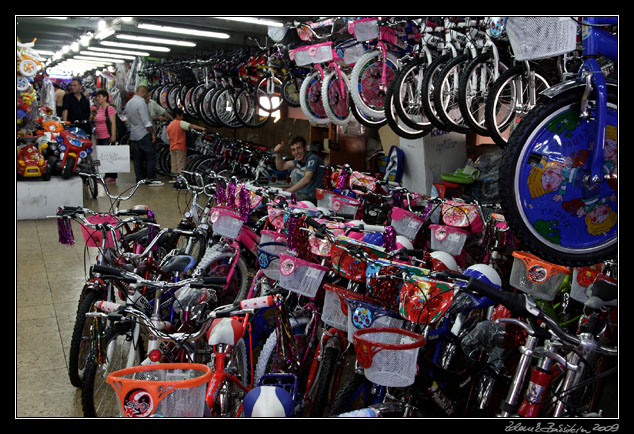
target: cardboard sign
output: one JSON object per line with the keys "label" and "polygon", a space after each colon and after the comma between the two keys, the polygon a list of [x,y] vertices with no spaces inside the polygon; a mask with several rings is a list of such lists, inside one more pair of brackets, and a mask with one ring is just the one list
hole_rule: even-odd
{"label": "cardboard sign", "polygon": [[108,173],[113,173],[130,172],[130,149],[129,145],[121,145],[115,146],[101,145],[96,147],[96,154],[95,159],[99,161],[99,172],[103,174]]}

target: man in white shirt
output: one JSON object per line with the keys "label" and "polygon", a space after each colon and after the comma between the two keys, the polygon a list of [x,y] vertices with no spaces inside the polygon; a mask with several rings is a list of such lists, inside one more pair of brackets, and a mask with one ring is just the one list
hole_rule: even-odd
{"label": "man in white shirt", "polygon": [[125,109],[130,127],[130,140],[133,150],[134,168],[137,182],[146,179],[149,186],[160,186],[164,183],[156,179],[156,137],[146,101],[146,97],[150,91],[145,85],[138,86],[135,94],[128,102]]}

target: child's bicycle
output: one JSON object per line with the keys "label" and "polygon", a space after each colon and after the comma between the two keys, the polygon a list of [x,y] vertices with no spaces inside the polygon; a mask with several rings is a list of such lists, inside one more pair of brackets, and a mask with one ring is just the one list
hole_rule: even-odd
{"label": "child's bicycle", "polygon": [[[580,23],[569,17],[512,17],[508,19],[507,30],[516,59],[530,59],[553,56],[576,49],[577,23],[581,26],[584,61],[576,79],[563,82],[544,91],[539,104],[525,116],[510,136],[500,171],[500,178],[510,181],[503,184],[500,193],[505,216],[515,234],[530,250],[546,260],[563,265],[586,265],[600,262],[616,255],[618,246],[618,176],[618,84],[606,78],[597,60],[600,55],[617,62],[617,37],[609,32],[605,27],[618,25],[618,17],[584,17]],[[553,40],[560,42],[557,51],[530,52],[528,47],[554,47]]]}

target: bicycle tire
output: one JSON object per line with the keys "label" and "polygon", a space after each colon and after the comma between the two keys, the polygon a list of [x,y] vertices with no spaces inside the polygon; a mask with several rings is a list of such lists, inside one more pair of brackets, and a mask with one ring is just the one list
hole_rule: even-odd
{"label": "bicycle tire", "polygon": [[394,106],[399,119],[407,126],[414,129],[432,129],[433,125],[426,115],[422,102],[422,82],[429,64],[426,57],[420,57],[408,63],[400,69],[395,81],[394,93],[395,97],[394,102]]}
{"label": "bicycle tire", "polygon": [[384,117],[384,102],[387,89],[396,76],[398,71],[398,59],[391,53],[386,53],[387,64],[386,65],[386,88],[382,91],[380,82],[382,74],[379,70],[382,68],[379,62],[381,52],[376,50],[363,54],[355,64],[350,74],[350,94],[355,104],[360,111],[370,116],[377,118]]}
{"label": "bicycle tire", "polygon": [[300,90],[300,106],[303,112],[309,121],[319,125],[324,125],[329,123],[330,121],[324,109],[321,94],[322,82],[320,72],[316,70],[309,74],[303,81]]}
{"label": "bicycle tire", "polygon": [[309,397],[307,417],[323,417],[330,401],[330,396],[331,384],[335,374],[340,353],[338,349],[333,347],[325,347],[316,378],[313,386],[315,391],[312,397]]}
{"label": "bicycle tire", "polygon": [[[273,77],[273,92],[270,94],[268,90],[268,80],[272,77],[268,76],[264,76],[259,79],[255,86],[255,92],[259,97],[256,102],[258,108],[259,108],[266,112],[272,113],[279,110],[284,100],[283,97],[283,93],[282,89],[283,83],[278,77]],[[269,101],[268,108],[266,104],[262,104],[261,97],[264,97]],[[272,99],[274,96],[277,100]]]}
{"label": "bicycle tire", "polygon": [[412,140],[422,137],[431,132],[432,128],[431,126],[424,129],[419,128],[417,129],[412,128],[402,122],[396,111],[395,104],[396,97],[395,92],[395,81],[393,81],[388,88],[385,99],[385,111],[384,111],[387,122],[390,127],[398,136]]}
{"label": "bicycle tire", "polygon": [[282,95],[287,104],[291,107],[300,107],[299,96],[299,91],[304,77],[297,77],[288,75],[284,80],[282,86]]}
{"label": "bicycle tire", "polygon": [[[260,379],[267,373],[271,373],[269,364],[271,363],[278,343],[277,332],[275,328],[268,337],[265,342],[258,357],[254,375],[254,385],[257,385]],[[309,323],[309,318],[289,318],[291,329],[297,330]]]}
{"label": "bicycle tire", "polygon": [[458,88],[460,77],[465,66],[472,58],[470,54],[464,54],[451,59],[438,74],[434,88],[434,106],[438,117],[443,123],[448,130],[465,134],[471,132],[470,128],[466,126],[458,105]]}
{"label": "bicycle tire", "polygon": [[82,292],[83,296],[80,300],[78,307],[69,350],[69,366],[68,371],[71,384],[76,387],[82,387],[84,374],[88,359],[90,339],[90,330],[92,321],[86,319],[86,313],[92,310],[93,305],[96,301],[104,299],[104,295],[92,290],[87,289],[85,286]]}
{"label": "bicycle tire", "polygon": [[238,120],[235,111],[235,105],[234,88],[226,87],[213,95],[212,101],[212,105],[215,116],[222,125],[223,127],[232,128],[237,128],[241,126],[241,124]]}
{"label": "bicycle tire", "polygon": [[360,112],[357,108],[352,99],[350,99],[350,109],[355,119],[361,124],[367,127],[374,128],[379,128],[387,124],[387,118],[384,116],[376,118],[369,116],[364,113]]}
{"label": "bicycle tire", "polygon": [[423,111],[428,119],[434,127],[444,131],[449,131],[447,126],[442,121],[436,113],[434,94],[435,82],[438,74],[445,64],[452,59],[452,55],[449,52],[435,58],[430,64],[427,70],[424,74],[421,91]]}
{"label": "bicycle tire", "polygon": [[[584,88],[576,88],[548,99],[544,98],[518,125],[511,135],[504,153],[499,177],[509,181],[501,184],[500,192],[502,207],[510,227],[521,242],[532,252],[544,260],[567,266],[577,266],[595,264],[616,256],[618,248],[617,188],[616,183],[616,161],[607,158],[603,168],[608,170],[613,163],[613,171],[604,174],[604,179],[589,208],[583,201],[583,189],[572,181],[579,181],[583,184],[585,161],[591,147],[593,122],[582,122],[579,116],[581,99]],[[607,125],[612,126],[605,138],[611,140],[609,152],[616,153],[617,140],[618,94],[616,86],[607,86]],[[542,185],[540,171],[545,172],[547,167],[551,173],[559,171],[560,180],[566,180],[565,184]],[[556,165],[554,161],[564,162],[566,166],[562,164]],[[545,166],[544,161],[552,165]]]}
{"label": "bicycle tire", "polygon": [[238,120],[240,122],[245,126],[251,128],[259,128],[265,125],[271,117],[271,112],[267,111],[261,111],[257,103],[257,99],[248,88],[243,88],[236,97],[235,113]]}
{"label": "bicycle tire", "polygon": [[337,70],[326,72],[322,83],[321,95],[322,99],[322,104],[325,112],[329,119],[333,124],[343,126],[347,124],[352,117],[349,101],[349,95],[350,83],[348,78],[344,71],[340,71],[341,76],[341,80],[344,84],[344,90],[342,94],[339,84],[339,79],[337,76]]}
{"label": "bicycle tire", "polygon": [[[500,74],[499,78],[493,83],[488,93],[485,108],[485,124],[490,136],[500,148],[506,147],[508,139],[506,132],[516,120],[519,120],[516,111],[517,107],[515,101],[517,90],[514,82],[517,77],[525,75],[525,68],[521,65],[516,65]],[[535,75],[536,83],[536,92],[537,94],[549,87],[551,84],[545,73],[536,71]],[[505,89],[509,88],[510,96],[506,96]],[[501,107],[509,106],[503,113]],[[538,80],[541,86],[537,86]]]}
{"label": "bicycle tire", "polygon": [[[94,361],[88,362],[85,372],[84,381],[82,387],[82,409],[84,417],[116,417],[121,413],[116,394],[111,385],[106,383],[107,374],[126,367],[126,355],[130,345],[128,337],[135,323],[119,323],[105,329],[104,340],[107,348],[112,342],[113,348],[113,356],[109,362],[107,369]],[[134,363],[139,364],[145,359],[145,346],[141,334],[136,345],[137,350]]]}
{"label": "bicycle tire", "polygon": [[[487,93],[494,81],[494,75],[492,63],[494,59],[490,50],[479,55],[468,63],[465,67],[460,79],[458,90],[458,103],[464,123],[475,133],[484,136],[490,135],[485,123],[485,115],[486,99]],[[498,69],[504,69],[507,67],[500,61],[498,61]],[[482,84],[482,76],[486,74],[486,83]],[[475,79],[476,86],[474,88],[473,85]]]}
{"label": "bicycle tire", "polygon": [[358,409],[365,408],[373,404],[380,402],[383,398],[384,388],[380,388],[365,377],[365,375],[355,372],[351,378],[339,389],[333,401],[329,415],[334,416]]}

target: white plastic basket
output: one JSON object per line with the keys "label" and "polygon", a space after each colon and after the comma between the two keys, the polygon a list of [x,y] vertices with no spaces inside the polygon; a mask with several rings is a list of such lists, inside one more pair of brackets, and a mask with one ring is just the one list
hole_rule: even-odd
{"label": "white plastic basket", "polygon": [[515,59],[519,61],[545,58],[557,56],[576,50],[577,30],[577,23],[570,17],[509,17],[506,26],[506,31],[514,53]]}
{"label": "white plastic basket", "polygon": [[289,51],[289,58],[299,66],[328,62],[333,59],[332,42],[328,41],[323,43],[300,47]]}
{"label": "white plastic basket", "polygon": [[142,365],[113,372],[109,374],[106,380],[113,388],[116,393],[120,408],[121,415],[128,417],[149,417],[153,416],[170,417],[203,417],[206,404],[205,399],[207,385],[212,375],[211,369],[204,364],[188,363],[165,363],[161,364]]}
{"label": "white plastic basket", "polygon": [[281,287],[295,293],[311,298],[315,297],[325,274],[329,268],[313,263],[309,262],[287,254],[280,254],[280,277],[279,282]]}
{"label": "white plastic basket", "polygon": [[374,383],[389,387],[407,387],[414,383],[417,370],[417,360],[419,349],[426,343],[423,336],[406,330],[389,327],[373,327],[356,331],[353,337],[353,341],[357,358],[364,371],[366,378]]}
{"label": "white plastic basket", "polygon": [[469,234],[468,232],[451,226],[443,225],[430,225],[431,235],[431,246],[432,250],[438,250],[446,252],[453,256],[457,256],[461,254],[465,242]]}
{"label": "white plastic basket", "polygon": [[398,313],[390,311],[380,306],[366,301],[353,299],[346,299],[348,306],[348,315],[347,322],[348,340],[352,342],[354,333],[358,330],[373,327],[394,327],[399,328],[403,325],[404,321]]}
{"label": "white plastic basket", "polygon": [[514,260],[509,280],[511,286],[535,297],[547,301],[552,301],[556,296],[566,276],[570,273],[570,269],[567,267],[547,262],[530,253],[518,251],[512,253]]}
{"label": "white plastic basket", "polygon": [[334,213],[338,216],[354,218],[360,205],[361,205],[360,201],[349,196],[341,195],[322,189],[317,189],[316,194],[318,203],[318,207],[323,207]]}
{"label": "white plastic basket", "polygon": [[375,39],[379,37],[379,28],[378,19],[374,17],[369,18],[365,18],[358,20],[354,20],[349,27],[349,32],[354,35],[357,40],[362,42],[369,41]]}
{"label": "white plastic basket", "polygon": [[423,225],[425,220],[413,213],[398,207],[393,207],[391,213],[392,225],[398,235],[402,235],[410,240],[413,240]]}
{"label": "white plastic basket", "polygon": [[355,293],[344,288],[328,284],[324,284],[325,295],[321,319],[327,325],[343,331],[348,331],[348,315],[349,307],[346,299],[359,299],[363,298],[363,294]]}
{"label": "white plastic basket", "polygon": [[286,235],[273,231],[262,230],[261,235],[260,242],[258,246],[258,266],[266,277],[273,280],[278,281],[280,277],[279,258],[280,254],[287,252],[287,239]]}
{"label": "white plastic basket", "polygon": [[235,239],[239,236],[244,221],[241,216],[240,213],[230,208],[222,206],[216,206],[211,210],[210,221],[212,222],[213,232],[226,238]]}

